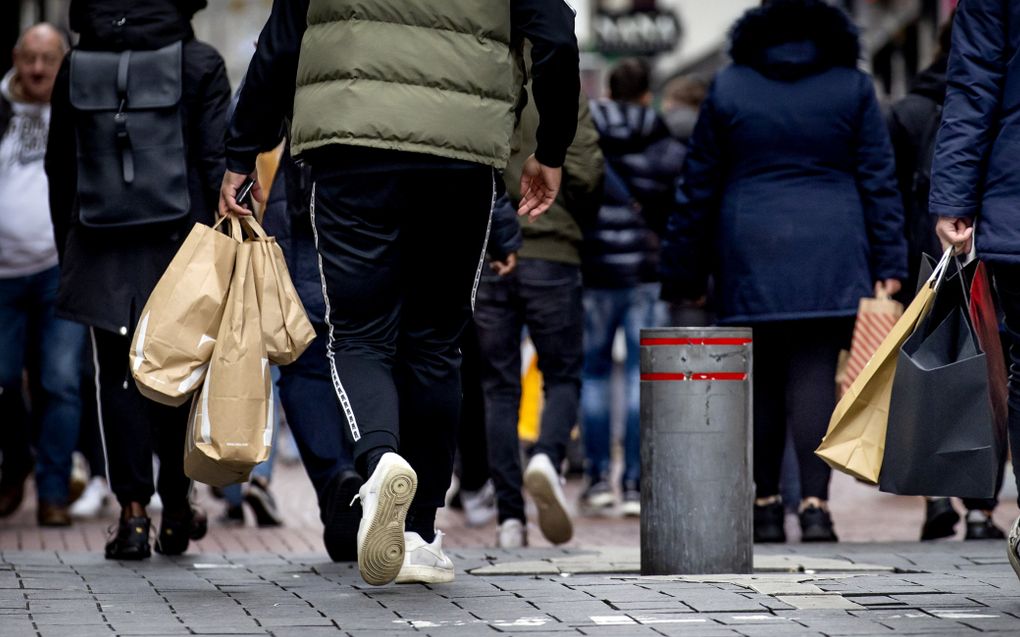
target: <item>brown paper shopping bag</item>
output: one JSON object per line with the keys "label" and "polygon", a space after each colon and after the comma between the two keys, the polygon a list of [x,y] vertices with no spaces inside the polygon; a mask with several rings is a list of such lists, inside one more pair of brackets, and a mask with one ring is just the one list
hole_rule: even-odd
{"label": "brown paper shopping bag", "polygon": [[253,273],[251,266],[252,242],[245,242],[238,247],[230,289],[206,378],[193,403],[187,435],[184,462],[185,473],[192,479],[215,486],[222,486],[246,480],[254,466],[268,459],[272,443],[274,416],[274,403],[271,392],[271,375],[263,341]]}
{"label": "brown paper shopping bag", "polygon": [[831,418],[827,432],[816,452],[831,467],[870,484],[877,484],[883,460],[891,394],[900,347],[914,331],[916,324],[927,315],[934,299],[935,287],[953,254],[948,250],[938,267],[888,334],[838,403]]}
{"label": "brown paper shopping bag", "polygon": [[315,339],[315,332],[291,279],[282,250],[273,237],[268,237],[260,225],[252,217],[245,217],[245,223],[252,239],[252,266],[268,358],[274,364],[286,365],[295,361]]}
{"label": "brown paper shopping bag", "polygon": [[860,302],[850,350],[846,359],[846,363],[839,378],[839,397],[845,394],[884,340],[894,327],[904,311],[903,304],[889,298],[864,298]]}
{"label": "brown paper shopping bag", "polygon": [[219,230],[224,218],[211,228],[202,224],[195,225],[152,292],[141,313],[133,337],[129,356],[132,374],[140,393],[155,401],[172,406],[182,405],[199,386],[204,376],[220,322],[234,266],[237,248],[242,238],[240,225],[235,218],[229,222],[230,236]]}

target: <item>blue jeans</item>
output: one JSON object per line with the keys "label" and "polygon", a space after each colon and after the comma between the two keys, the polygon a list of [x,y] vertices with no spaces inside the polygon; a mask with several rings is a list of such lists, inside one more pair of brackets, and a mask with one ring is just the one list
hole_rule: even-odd
{"label": "blue jeans", "polygon": [[617,331],[622,328],[625,337],[627,350],[624,376],[626,408],[624,446],[625,467],[623,477],[624,482],[640,481],[640,404],[639,373],[640,361],[639,342],[641,328],[662,326],[666,320],[666,307],[659,299],[660,284],[650,283],[631,288],[609,289],[587,289],[584,294],[585,320],[584,340],[585,354],[581,402],[583,431],[589,474],[593,480],[606,479],[610,471],[612,397],[613,345]]}
{"label": "blue jeans", "polygon": [[[84,326],[55,317],[55,305],[60,271],[55,267],[37,274],[0,280],[0,403],[6,427],[21,428],[22,432],[31,425],[36,432],[36,478],[38,497],[41,502],[66,504],[72,453],[77,443],[80,419],[80,378],[86,332]],[[11,414],[25,414],[22,399],[22,372],[28,370],[31,405],[30,422],[22,417],[9,420]],[[8,470],[17,465],[28,466],[28,458],[11,458]]]}

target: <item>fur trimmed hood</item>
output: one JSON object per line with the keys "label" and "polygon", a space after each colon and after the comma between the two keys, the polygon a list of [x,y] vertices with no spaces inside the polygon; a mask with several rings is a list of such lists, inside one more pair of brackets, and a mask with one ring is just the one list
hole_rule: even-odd
{"label": "fur trimmed hood", "polygon": [[821,0],[773,0],[769,4],[747,11],[732,28],[730,54],[735,64],[748,66],[771,78],[790,81],[818,73],[834,67],[856,68],[861,54],[858,30],[844,11]]}

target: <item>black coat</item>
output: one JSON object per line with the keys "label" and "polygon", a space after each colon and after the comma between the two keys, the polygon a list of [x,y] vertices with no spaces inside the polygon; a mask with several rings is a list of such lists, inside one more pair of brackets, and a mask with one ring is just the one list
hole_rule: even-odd
{"label": "black coat", "polygon": [[[69,57],[64,61],[54,88],[46,169],[49,181],[51,214],[62,265],[57,311],[61,317],[126,335],[132,332],[139,312],[194,223],[213,223],[224,169],[223,143],[230,92],[223,59],[213,47],[195,40],[188,21],[174,8],[181,5],[189,18],[196,3],[185,0],[76,1],[72,5],[72,25],[81,35],[80,47],[95,50],[153,50],[184,39],[182,112],[188,165],[188,179],[191,208],[191,216],[177,225],[119,230],[99,230],[82,227],[77,220],[77,143],[69,92]],[[120,27],[112,26],[124,18]]]}
{"label": "black coat", "polygon": [[928,204],[933,153],[946,91],[946,59],[942,58],[926,69],[915,79],[908,94],[893,105],[889,115],[889,125],[896,161],[897,175],[903,199],[905,215],[905,229],[908,246],[908,277],[904,286],[903,299],[912,298],[917,284],[916,280],[924,253],[936,256],[942,252],[934,229],[935,218],[930,214]]}
{"label": "black coat", "polygon": [[693,299],[703,295],[709,271],[714,271],[720,320],[727,324],[854,316],[861,298],[871,296],[874,281],[906,277],[906,245],[903,229],[903,213],[887,126],[878,105],[870,77],[856,69],[859,52],[856,30],[842,11],[819,0],[775,0],[769,5],[749,11],[737,24],[732,35],[732,64],[716,76],[692,137],[678,195],[679,211],[671,217],[662,256],[665,289]]}
{"label": "black coat", "polygon": [[653,109],[640,105],[604,100],[591,103],[592,118],[599,132],[599,144],[605,159],[605,189],[603,203],[593,223],[586,225],[582,254],[582,263],[585,285],[592,288],[624,288],[658,280],[659,236],[664,229],[667,216],[673,205],[676,181],[682,168],[685,151],[684,145],[675,139],[662,119]]}
{"label": "black coat", "polygon": [[959,5],[953,27],[952,46],[948,67],[948,87],[934,156],[929,206],[933,215],[977,218],[976,241],[979,256],[986,261],[1020,264],[1020,122],[1020,3],[1001,0],[962,0]]}

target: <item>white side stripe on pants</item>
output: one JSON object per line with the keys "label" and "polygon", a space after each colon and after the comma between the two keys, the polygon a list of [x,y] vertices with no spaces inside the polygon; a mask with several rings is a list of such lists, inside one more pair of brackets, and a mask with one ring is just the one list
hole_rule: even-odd
{"label": "white side stripe on pants", "polygon": [[471,297],[471,307],[473,313],[476,302],[477,291],[484,266],[488,244],[490,237],[494,211],[496,200],[496,174],[493,170],[492,183],[492,194],[489,213],[486,230],[479,261],[476,271]]}
{"label": "white side stripe on pants", "polygon": [[328,330],[327,356],[330,366],[331,376],[336,394],[349,425],[353,440],[357,442],[362,437],[349,399],[340,379],[334,355],[334,332],[331,320],[331,310],[326,279],[324,273],[318,233],[315,218],[316,192],[316,185],[313,181],[310,206],[310,216],[316,250],[325,309],[325,319]]}
{"label": "white side stripe on pants", "polygon": [[105,426],[103,416],[100,379],[100,370],[96,340],[95,335],[95,328],[90,326],[89,331],[91,341],[94,370],[95,395],[100,439],[104,457],[104,462],[106,466],[106,477],[108,486],[112,489],[113,485],[110,475],[110,463],[105,434]]}

